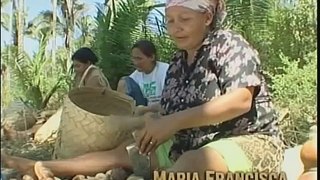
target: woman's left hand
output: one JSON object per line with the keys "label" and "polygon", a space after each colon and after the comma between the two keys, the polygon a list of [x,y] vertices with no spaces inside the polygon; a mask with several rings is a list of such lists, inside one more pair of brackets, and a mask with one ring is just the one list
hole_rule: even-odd
{"label": "woman's left hand", "polygon": [[170,122],[170,119],[164,118],[166,117],[157,118],[151,117],[151,115],[146,113],[145,118],[146,116],[145,123],[145,127],[139,132],[139,136],[137,140],[138,146],[142,154],[147,154],[153,151],[160,145],[167,140],[173,136],[175,132],[174,128]]}

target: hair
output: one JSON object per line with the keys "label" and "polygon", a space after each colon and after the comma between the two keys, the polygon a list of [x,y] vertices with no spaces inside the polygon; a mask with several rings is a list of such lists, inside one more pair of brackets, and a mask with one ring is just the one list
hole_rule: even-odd
{"label": "hair", "polygon": [[157,53],[155,45],[150,41],[148,40],[140,40],[138,41],[133,45],[131,49],[138,48],[145,56],[150,57],[154,56],[156,61],[157,57]]}
{"label": "hair", "polygon": [[212,30],[220,26],[223,21],[224,21],[226,14],[226,7],[225,0],[209,0],[212,1],[215,5],[213,9],[212,8],[213,19],[210,25],[210,29]]}
{"label": "hair", "polygon": [[98,59],[96,55],[91,49],[86,47],[83,47],[79,49],[72,55],[72,58],[71,56],[72,61],[76,60],[82,63],[88,63],[90,62],[92,64],[96,64],[98,61]]}

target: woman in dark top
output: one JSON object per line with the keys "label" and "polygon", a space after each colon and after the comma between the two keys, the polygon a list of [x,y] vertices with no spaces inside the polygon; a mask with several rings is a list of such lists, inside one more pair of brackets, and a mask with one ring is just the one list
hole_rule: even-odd
{"label": "woman in dark top", "polygon": [[165,112],[159,119],[152,121],[147,121],[145,129],[141,133],[139,144],[142,153],[149,153],[171,137],[174,136],[173,144],[170,150],[168,162],[174,163],[168,171],[194,171],[203,172],[208,169],[223,172],[239,172],[257,171],[280,172],[281,163],[283,158],[283,148],[277,121],[278,116],[272,104],[265,80],[261,72],[260,61],[257,53],[242,36],[232,31],[223,29],[218,26],[225,15],[225,8],[223,0],[168,0],[166,6],[166,15],[168,32],[180,50],[174,56],[167,73],[161,104]]}
{"label": "woman in dark top", "polygon": [[[137,139],[137,144],[140,149],[141,153],[147,154],[151,153],[153,168],[159,168],[175,172],[199,172],[202,180],[205,170],[211,170],[222,172],[280,172],[283,159],[283,144],[278,126],[278,116],[272,104],[265,80],[262,75],[258,54],[241,35],[229,30],[225,30],[219,27],[225,15],[224,0],[168,0],[165,7],[168,32],[180,50],[174,56],[167,72],[164,88],[160,104],[162,108],[163,116],[146,118],[145,128],[139,131]],[[16,157],[4,157],[7,164],[17,168],[19,164],[29,164],[29,168],[33,166],[38,177],[49,177],[53,174],[58,176],[80,174],[88,175],[118,167],[133,168],[126,153],[125,147],[132,142],[124,142],[122,145],[111,151],[89,153],[76,158],[59,161],[36,162]],[[12,163],[17,160],[21,163]]]}

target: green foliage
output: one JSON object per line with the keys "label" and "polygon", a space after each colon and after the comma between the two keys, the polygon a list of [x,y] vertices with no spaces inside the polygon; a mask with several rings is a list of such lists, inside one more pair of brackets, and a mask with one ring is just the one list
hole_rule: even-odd
{"label": "green foliage", "polygon": [[274,96],[274,100],[276,101],[278,106],[282,108],[289,108],[290,113],[288,118],[284,120],[281,124],[283,130],[285,134],[285,138],[288,144],[297,143],[303,143],[307,138],[307,137],[311,123],[314,123],[316,116],[316,97],[317,91],[316,87],[317,81],[317,50],[305,56],[304,60],[306,64],[300,68],[299,65],[300,59],[295,60],[291,60],[287,57],[282,54],[280,56],[281,62],[286,66],[280,69],[285,73],[280,74],[276,74],[272,76],[273,85],[272,87]]}
{"label": "green foliage", "polygon": [[227,0],[228,16],[225,26],[229,27],[241,33],[259,53],[265,72],[269,75],[268,80],[274,95],[274,103],[282,109],[289,109],[290,116],[281,122],[281,126],[285,134],[287,144],[298,144],[304,142],[307,138],[306,134],[309,132],[310,122],[315,120],[316,114],[316,41],[317,37],[316,24],[316,8],[315,1],[311,0],[303,0],[295,1],[293,5],[284,4],[283,1],[275,0],[269,0],[265,1],[259,0],[249,1]]}
{"label": "green foliage", "polygon": [[166,31],[164,23],[164,15],[160,13],[160,19],[156,17],[154,25],[155,25],[156,29],[152,29],[151,27],[146,28],[146,33],[144,38],[147,39],[151,40],[155,45],[157,49],[158,57],[159,60],[162,61],[169,63],[169,62],[171,59],[173,54],[177,49],[173,42],[170,38]]}
{"label": "green foliage", "polygon": [[80,34],[80,36],[79,38],[74,40],[74,44],[75,48],[73,49],[78,49],[85,46],[89,46],[93,43],[94,39],[94,35],[93,33],[96,27],[95,21],[93,17],[88,15],[86,16],[81,17],[76,21],[76,25]]}
{"label": "green foliage", "polygon": [[300,59],[299,65],[303,65],[305,63],[303,57],[307,54],[314,51],[316,48],[317,31],[316,30],[316,20],[315,9],[316,7],[313,0],[300,0],[295,2],[295,6],[281,6],[279,5],[273,10],[271,19],[268,23],[267,28],[268,32],[268,36],[263,38],[256,37],[256,41],[258,41],[257,45],[263,61],[267,70],[271,72],[275,72],[276,67],[280,67],[284,65],[279,58],[279,54],[282,53],[291,59]]}
{"label": "green foliage", "polygon": [[38,110],[41,110],[47,107],[49,101],[53,95],[63,84],[66,78],[64,73],[63,75],[59,70],[62,68],[59,66],[55,66],[51,60],[46,55],[46,45],[49,37],[44,37],[40,41],[40,47],[37,53],[30,59],[26,54],[24,61],[15,61],[9,65],[12,73],[12,77],[15,83],[13,91],[14,93],[14,98],[19,98],[26,104]]}
{"label": "green foliage", "polygon": [[133,37],[137,37],[136,34],[141,34],[141,20],[146,18],[148,14],[148,11],[146,7],[146,0],[129,0],[125,1],[119,1],[118,6],[116,10],[114,10],[108,6],[106,14],[103,9],[98,9],[97,22],[98,26],[95,38],[94,48],[100,58],[101,61],[99,65],[103,70],[104,73],[109,80],[112,88],[115,89],[117,85],[119,79],[123,76],[128,75],[132,71],[132,67],[130,61],[130,52],[131,46],[135,40]]}
{"label": "green foliage", "polygon": [[252,0],[248,1],[238,0],[226,0],[228,14],[226,20],[226,26],[238,31],[243,34],[244,38],[255,45],[256,39],[259,35],[259,38],[264,38],[268,35],[268,31],[267,27],[269,21],[272,21],[272,15],[271,13],[274,7],[274,0]]}

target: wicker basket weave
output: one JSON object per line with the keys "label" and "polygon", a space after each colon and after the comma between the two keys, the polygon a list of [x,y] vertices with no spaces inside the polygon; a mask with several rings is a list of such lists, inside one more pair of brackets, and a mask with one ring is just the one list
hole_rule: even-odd
{"label": "wicker basket weave", "polygon": [[107,88],[104,89],[98,88],[81,87],[70,91],[64,102],[59,130],[53,157],[55,159],[63,159],[75,157],[90,152],[114,149],[124,140],[130,137],[131,133],[133,130],[142,126],[143,122],[142,118],[133,117],[135,105],[134,100],[130,97]]}

